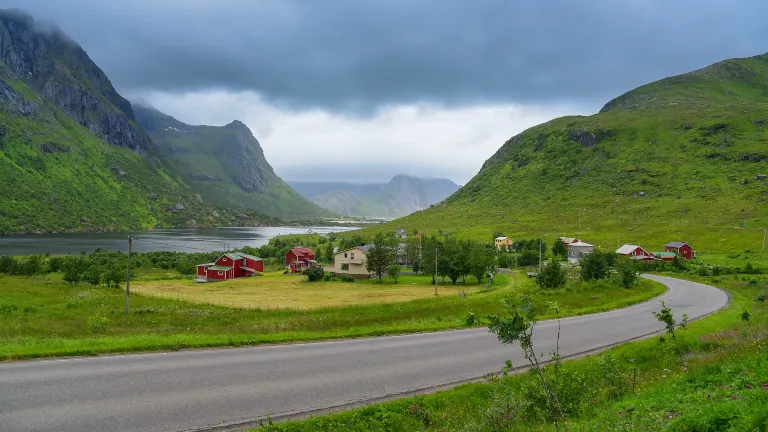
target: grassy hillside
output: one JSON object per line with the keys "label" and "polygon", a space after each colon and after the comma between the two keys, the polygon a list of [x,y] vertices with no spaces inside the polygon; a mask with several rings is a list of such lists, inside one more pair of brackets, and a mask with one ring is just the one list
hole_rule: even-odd
{"label": "grassy hillside", "polygon": [[610,249],[620,243],[636,242],[655,250],[672,240],[691,241],[698,250],[716,252],[759,250],[763,237],[762,226],[768,227],[767,206],[768,180],[762,177],[768,170],[768,54],[751,58],[728,60],[703,69],[642,86],[608,103],[598,114],[586,117],[563,117],[529,129],[507,141],[470,182],[442,204],[376,228],[390,230],[399,225],[428,232],[449,231],[460,237],[490,238],[496,230],[513,237],[573,235]]}
{"label": "grassy hillside", "polygon": [[266,214],[292,219],[304,219],[321,216],[332,216],[332,213],[303,198],[275,174],[265,157],[259,143],[245,124],[236,121],[221,127],[188,125],[151,108],[136,106],[135,111],[138,122],[146,129],[157,146],[160,157],[169,164],[193,190],[198,191],[205,200],[223,206],[236,209],[252,208]]}
{"label": "grassy hillside", "polygon": [[[0,233],[33,232],[116,230],[169,226],[189,226],[268,222],[263,215],[242,216],[238,220],[235,213],[207,204],[196,197],[179,178],[174,176],[156,159],[143,157],[128,148],[109,145],[99,139],[50,102],[39,97],[23,83],[5,77],[0,86],[15,98],[12,104],[4,100],[0,109]],[[28,115],[21,115],[13,107],[23,106],[32,107]]]}

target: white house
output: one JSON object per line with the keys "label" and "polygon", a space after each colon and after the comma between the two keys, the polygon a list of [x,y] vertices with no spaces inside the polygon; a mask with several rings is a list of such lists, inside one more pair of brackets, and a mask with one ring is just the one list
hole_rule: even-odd
{"label": "white house", "polygon": [[356,278],[367,278],[371,276],[366,268],[367,260],[367,251],[374,245],[364,245],[341,251],[335,254],[333,265],[327,266],[324,270],[331,273],[338,274],[346,274]]}
{"label": "white house", "polygon": [[594,246],[590,244],[580,241],[576,241],[568,244],[568,261],[573,263],[578,261],[582,259],[584,255],[586,255],[594,251]]}

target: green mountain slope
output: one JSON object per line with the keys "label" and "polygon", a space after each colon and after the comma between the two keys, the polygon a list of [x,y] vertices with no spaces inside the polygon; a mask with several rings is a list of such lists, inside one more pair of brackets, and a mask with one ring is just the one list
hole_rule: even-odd
{"label": "green mountain slope", "polygon": [[336,182],[291,182],[292,186],[304,196],[323,207],[338,213],[354,216],[390,218],[401,217],[436,204],[456,191],[460,186],[447,179],[429,178],[419,178],[403,175],[397,175],[385,184],[366,184],[362,185]]}
{"label": "green mountain slope", "polygon": [[573,235],[610,249],[621,243],[637,242],[655,251],[671,240],[687,240],[701,251],[730,251],[759,250],[763,237],[762,226],[768,227],[768,179],[763,175],[768,173],[768,54],[757,57],[724,61],[700,70],[648,84],[610,101],[598,114],[586,117],[565,117],[531,128],[507,141],[485,164],[472,180],[442,204],[381,227],[390,230],[394,225],[434,232],[442,229],[456,234],[490,239],[496,230],[513,237]]}
{"label": "green mountain slope", "polygon": [[252,208],[266,214],[292,219],[304,219],[321,216],[332,216],[331,212],[312,203],[301,196],[276,175],[265,158],[259,143],[246,125],[236,120],[222,127],[208,126],[190,126],[152,108],[136,105],[135,110],[137,120],[148,132],[157,147],[159,156],[181,175],[187,185],[201,194],[205,200],[226,207],[239,209]]}
{"label": "green mountain slope", "polygon": [[210,205],[192,191],[158,156],[158,151],[145,132],[135,121],[131,105],[116,92],[107,78],[80,47],[58,31],[38,29],[32,18],[15,11],[0,11],[0,233],[117,230],[155,227],[273,223],[271,219],[257,213],[241,214]]}

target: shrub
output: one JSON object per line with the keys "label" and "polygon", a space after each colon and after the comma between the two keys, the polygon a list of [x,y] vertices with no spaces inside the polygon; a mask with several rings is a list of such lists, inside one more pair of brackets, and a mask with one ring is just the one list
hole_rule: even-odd
{"label": "shrub", "polygon": [[307,276],[309,282],[315,282],[324,280],[325,273],[321,266],[311,266],[303,271],[303,274]]}
{"label": "shrub", "polygon": [[106,317],[100,314],[97,314],[92,316],[88,317],[87,321],[87,325],[90,332],[95,333],[103,331],[109,324],[110,320]]}
{"label": "shrub", "polygon": [[338,277],[340,281],[345,282],[355,282],[355,280],[352,276],[345,274],[340,274]]}
{"label": "shrub", "polygon": [[582,280],[586,281],[603,279],[608,275],[609,267],[608,254],[595,249],[590,253],[583,257],[581,263],[581,271],[580,276]]}
{"label": "shrub", "polygon": [[566,284],[566,274],[559,262],[553,258],[553,260],[548,263],[536,277],[536,281],[539,286],[546,289],[556,289]]}

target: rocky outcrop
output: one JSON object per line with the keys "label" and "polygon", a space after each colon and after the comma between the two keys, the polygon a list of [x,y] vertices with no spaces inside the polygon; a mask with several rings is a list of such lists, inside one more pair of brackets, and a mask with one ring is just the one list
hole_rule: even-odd
{"label": "rocky outcrop", "polygon": [[232,132],[229,137],[222,145],[224,152],[228,155],[227,164],[231,166],[230,176],[233,182],[242,190],[246,192],[263,192],[271,186],[271,180],[275,175],[271,166],[267,162],[260,144],[245,124],[236,120],[224,127]]}
{"label": "rocky outcrop", "polygon": [[[151,142],[146,134],[135,123],[132,105],[119,95],[101,69],[95,65],[82,48],[57,29],[43,28],[29,16],[14,10],[2,10],[0,14],[0,59],[5,64],[4,75],[23,82],[43,97],[49,100],[95,135],[111,144],[129,148],[141,154],[147,154],[151,149]],[[9,105],[24,115],[29,115],[34,109],[34,101],[14,103],[7,83],[0,85],[0,98],[5,106]]]}

